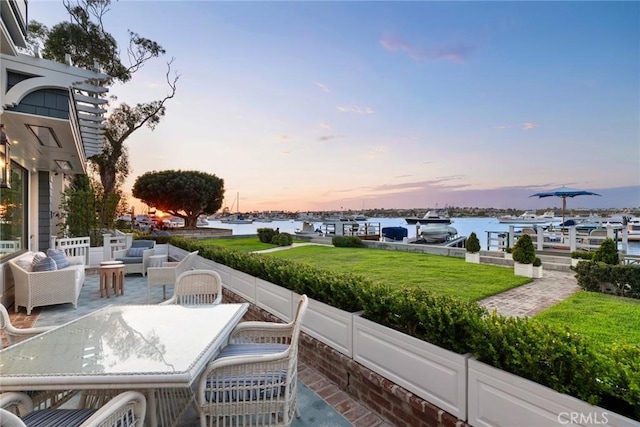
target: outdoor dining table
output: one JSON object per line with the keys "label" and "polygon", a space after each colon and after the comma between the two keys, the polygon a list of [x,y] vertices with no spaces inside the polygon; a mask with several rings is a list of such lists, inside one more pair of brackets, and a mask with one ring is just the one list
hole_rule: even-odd
{"label": "outdoor dining table", "polygon": [[0,351],[0,391],[51,390],[143,390],[147,396],[147,418],[151,426],[175,424],[179,416],[190,403],[190,396],[176,415],[167,417],[162,405],[174,406],[176,402],[163,402],[164,396],[172,395],[162,392],[180,390],[183,395],[191,396],[190,389],[207,364],[226,344],[229,334],[240,321],[250,305],[245,304],[223,304],[212,306],[184,307],[179,305],[141,305],[109,306]]}

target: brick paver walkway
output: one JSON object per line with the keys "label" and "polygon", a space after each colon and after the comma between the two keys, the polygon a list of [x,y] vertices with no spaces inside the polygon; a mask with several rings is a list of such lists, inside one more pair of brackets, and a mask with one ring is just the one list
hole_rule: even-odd
{"label": "brick paver walkway", "polygon": [[519,317],[532,316],[549,307],[567,298],[580,289],[577,283],[574,272],[563,272],[550,270],[543,272],[543,277],[539,279],[535,279],[530,283],[482,300],[478,302],[490,310],[496,309],[499,314],[506,316],[515,316]]}

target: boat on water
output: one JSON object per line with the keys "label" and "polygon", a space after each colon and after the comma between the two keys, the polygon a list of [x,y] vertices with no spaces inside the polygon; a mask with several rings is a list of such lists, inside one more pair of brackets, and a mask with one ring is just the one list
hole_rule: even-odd
{"label": "boat on water", "polygon": [[452,222],[447,211],[428,211],[422,218],[418,217],[406,217],[405,220],[408,224],[417,224],[418,222],[421,224],[430,224],[434,223],[443,224],[449,224]]}
{"label": "boat on water", "polygon": [[322,235],[322,232],[318,229],[317,229],[313,223],[308,221],[304,221],[301,229],[296,229],[294,232],[295,235],[305,237],[313,237]]}
{"label": "boat on water", "polygon": [[506,215],[498,217],[498,222],[504,224],[541,224],[550,223],[555,221],[555,213],[552,211],[548,211],[541,215],[538,215],[534,212],[529,211],[525,211],[524,213],[518,216],[510,215]]}
{"label": "boat on water", "polygon": [[251,224],[253,223],[253,219],[245,217],[242,215],[231,215],[231,216],[223,218],[220,219],[220,222],[224,224]]}
{"label": "boat on water", "polygon": [[423,239],[425,243],[431,243],[429,244],[438,243],[443,243],[452,239],[456,237],[458,233],[456,228],[450,225],[442,223],[430,223],[425,225],[421,225],[418,231],[419,239]]}

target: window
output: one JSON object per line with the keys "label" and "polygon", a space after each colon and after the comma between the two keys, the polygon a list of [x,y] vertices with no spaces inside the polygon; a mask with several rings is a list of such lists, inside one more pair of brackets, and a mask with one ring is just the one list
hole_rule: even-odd
{"label": "window", "polygon": [[27,235],[27,178],[26,171],[14,163],[11,163],[11,188],[0,188],[0,259],[7,257],[17,252],[27,248],[27,243],[26,239]]}

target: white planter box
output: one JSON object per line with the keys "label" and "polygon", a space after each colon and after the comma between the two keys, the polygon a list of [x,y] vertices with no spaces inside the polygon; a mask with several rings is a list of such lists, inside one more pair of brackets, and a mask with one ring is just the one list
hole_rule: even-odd
{"label": "white planter box", "polygon": [[542,278],[543,276],[543,267],[541,266],[533,266],[532,269],[532,277],[535,278]]}
{"label": "white planter box", "polygon": [[468,423],[473,427],[506,426],[587,426],[605,425],[612,427],[638,427],[638,422],[564,394],[547,387],[504,371],[470,358],[468,362]]}
{"label": "white planter box", "polygon": [[474,253],[466,252],[465,255],[465,261],[469,263],[473,263],[478,264],[480,263],[480,253],[478,252]]}
{"label": "white planter box", "polygon": [[[303,321],[302,331],[347,356],[353,357],[353,324],[354,314],[331,306],[310,298],[306,314]],[[300,295],[293,292],[292,310],[296,309]]]}
{"label": "white planter box", "polygon": [[462,420],[466,420],[467,395],[466,391],[467,381],[467,364],[468,356],[455,353],[373,322],[358,316],[354,316],[354,359],[365,366]]}
{"label": "white planter box", "polygon": [[232,269],[230,270],[229,287],[235,293],[247,300],[248,302],[255,303],[256,299],[256,279],[255,277],[239,271]]}
{"label": "white planter box", "polygon": [[[285,288],[264,280],[256,278],[256,305],[270,312],[285,322],[290,322],[293,318],[294,309],[293,296],[293,292]],[[297,307],[298,300],[296,298],[295,305]]]}
{"label": "white planter box", "polygon": [[514,262],[514,273],[515,275],[527,277],[532,278],[533,276],[533,265],[531,264],[523,264],[516,262]]}

